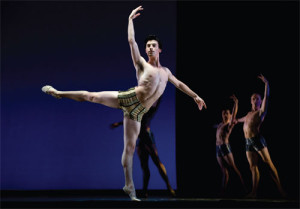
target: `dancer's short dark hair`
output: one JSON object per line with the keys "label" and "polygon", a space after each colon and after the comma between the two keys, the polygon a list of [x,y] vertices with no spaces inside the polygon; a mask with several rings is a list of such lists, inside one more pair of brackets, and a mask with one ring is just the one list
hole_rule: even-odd
{"label": "dancer's short dark hair", "polygon": [[159,48],[162,49],[162,44],[159,38],[155,35],[149,35],[145,38],[144,45],[145,43],[145,47],[146,49],[146,45],[148,41],[152,40],[156,40],[158,43]]}

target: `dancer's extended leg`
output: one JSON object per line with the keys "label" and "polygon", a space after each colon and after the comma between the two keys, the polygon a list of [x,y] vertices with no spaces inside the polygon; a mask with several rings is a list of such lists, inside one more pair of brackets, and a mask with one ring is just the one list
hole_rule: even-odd
{"label": "dancer's extended leg", "polygon": [[42,88],[42,91],[55,97],[56,98],[68,98],[79,102],[86,101],[105,105],[106,106],[114,108],[118,108],[119,107],[118,96],[118,91],[106,91],[98,92],[78,91],[59,91],[54,88],[51,86],[47,85]]}
{"label": "dancer's extended leg", "polygon": [[[140,201],[136,196],[135,189],[132,176],[132,172],[133,156],[135,149],[136,142],[140,129],[140,122],[135,121],[128,118],[129,117],[124,117],[124,148],[122,156],[122,165],[124,169],[125,179],[125,185],[123,189],[130,197],[134,201]],[[68,98],[77,101],[85,101],[102,104],[109,107],[115,108],[119,108],[118,93],[117,91],[87,92],[89,91],[59,91],[51,86],[43,86],[42,91],[53,96],[57,98]]]}

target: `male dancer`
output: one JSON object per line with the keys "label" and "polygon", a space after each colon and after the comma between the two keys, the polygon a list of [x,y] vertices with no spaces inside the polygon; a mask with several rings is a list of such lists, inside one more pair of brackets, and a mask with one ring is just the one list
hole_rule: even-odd
{"label": "male dancer", "polygon": [[166,87],[168,81],[170,81],[174,86],[193,98],[198,106],[199,110],[202,110],[203,105],[206,109],[206,105],[203,99],[201,98],[186,85],[175,77],[168,68],[161,66],[159,56],[161,49],[159,46],[159,40],[155,37],[151,37],[147,41],[145,50],[148,57],[148,62],[141,55],[137,44],[135,40],[135,33],[133,24],[133,20],[141,14],[137,12],[143,10],[141,5],[131,12],[128,19],[128,39],[132,58],[136,71],[138,85],[126,91],[105,91],[99,92],[77,91],[59,91],[52,87],[47,85],[42,88],[42,91],[55,97],[56,98],[68,98],[77,101],[86,101],[101,104],[113,108],[119,108],[123,110],[124,114],[124,118],[123,122],[124,126],[124,148],[122,156],[122,165],[124,170],[125,180],[124,192],[128,194],[132,201],[141,201],[136,198],[136,194],[132,174],[133,155],[135,150],[136,142],[140,129],[142,117],[163,93]]}
{"label": "male dancer", "polygon": [[[150,128],[150,124],[153,117],[157,110],[161,100],[161,96],[152,106],[146,114],[143,117],[137,143],[137,153],[139,157],[143,173],[143,196],[148,198],[148,187],[150,176],[150,172],[148,164],[149,156],[150,155],[154,163],[158,169],[160,174],[167,186],[169,192],[172,197],[175,197],[175,192],[172,188],[169,181],[165,167],[161,161],[160,161],[155,143],[154,135]],[[116,128],[124,123],[122,121],[111,124],[110,128]]]}
{"label": "male dancer", "polygon": [[238,108],[238,100],[235,95],[233,95],[229,98],[232,98],[234,102],[233,110],[231,115],[230,110],[226,109],[222,111],[222,122],[217,125],[216,128],[217,128],[216,133],[216,156],[222,172],[222,177],[221,196],[223,196],[228,184],[229,176],[228,168],[232,168],[239,177],[245,191],[246,193],[246,188],[242,177],[240,172],[236,166],[234,160],[234,159],[229,142],[229,137],[236,123],[234,123],[236,116]]}
{"label": "male dancer", "polygon": [[266,115],[267,111],[268,102],[269,96],[269,84],[266,78],[262,74],[257,77],[262,80],[265,84],[264,97],[262,101],[260,95],[256,93],[252,94],[251,99],[251,104],[252,106],[251,111],[248,112],[247,115],[237,120],[237,122],[243,122],[243,128],[244,134],[246,141],[246,154],[249,164],[252,175],[252,191],[246,197],[252,198],[256,198],[258,185],[260,177],[258,166],[258,159],[260,155],[264,163],[266,163],[270,171],[271,176],[275,183],[279,191],[284,198],[286,195],[281,185],[278,173],[271,159],[267,146],[267,144],[264,138],[260,133],[260,127]]}

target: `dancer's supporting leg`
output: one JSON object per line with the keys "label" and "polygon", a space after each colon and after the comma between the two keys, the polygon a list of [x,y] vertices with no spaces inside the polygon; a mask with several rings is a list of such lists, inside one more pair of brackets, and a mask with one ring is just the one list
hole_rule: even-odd
{"label": "dancer's supporting leg", "polygon": [[250,151],[246,151],[246,155],[248,160],[250,169],[252,176],[252,191],[245,197],[250,198],[256,198],[257,194],[258,185],[260,177],[260,175],[258,167],[258,162],[259,156],[256,152]]}
{"label": "dancer's supporting leg", "polygon": [[122,165],[124,170],[125,178],[125,185],[123,189],[130,197],[132,200],[136,201],[140,201],[140,200],[136,198],[136,194],[132,175],[133,157],[135,149],[136,143],[137,138],[140,130],[140,122],[139,122],[132,120],[126,116],[125,116],[123,121],[124,127],[124,148],[122,156]]}
{"label": "dancer's supporting leg", "polygon": [[219,164],[222,174],[222,179],[220,195],[222,198],[224,195],[228,184],[229,178],[229,173],[226,162],[225,161],[223,157],[219,156],[217,156],[217,160]]}

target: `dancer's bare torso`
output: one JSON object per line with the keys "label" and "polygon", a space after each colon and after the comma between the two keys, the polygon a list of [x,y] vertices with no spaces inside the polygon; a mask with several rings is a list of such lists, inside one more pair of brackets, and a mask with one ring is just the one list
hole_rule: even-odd
{"label": "dancer's bare torso", "polygon": [[216,135],[216,144],[217,146],[225,143],[228,144],[229,142],[229,136],[232,130],[232,129],[229,123],[225,123],[221,122],[218,126],[217,128]]}
{"label": "dancer's bare torso", "polygon": [[170,72],[167,68],[161,66],[159,67],[155,67],[151,65],[148,63],[143,59],[143,60],[141,64],[138,68],[137,70],[137,74],[138,86],[135,87],[136,93],[138,98],[143,106],[149,109],[152,105],[163,93],[166,87],[168,80]]}
{"label": "dancer's bare torso", "polygon": [[252,111],[248,112],[248,113],[245,117],[243,128],[245,138],[250,138],[254,137],[259,133],[259,129],[263,119],[262,119],[260,115],[260,111],[258,110],[254,111]]}

